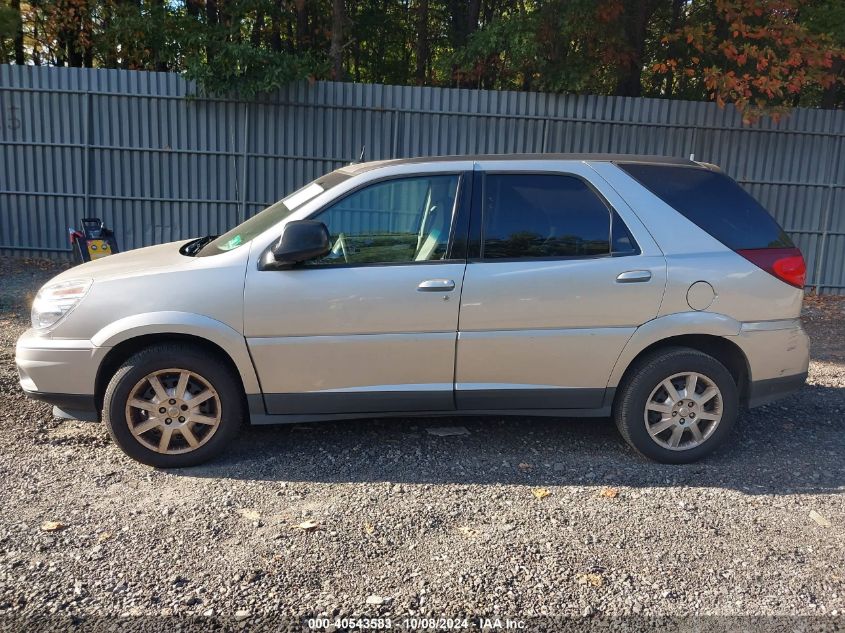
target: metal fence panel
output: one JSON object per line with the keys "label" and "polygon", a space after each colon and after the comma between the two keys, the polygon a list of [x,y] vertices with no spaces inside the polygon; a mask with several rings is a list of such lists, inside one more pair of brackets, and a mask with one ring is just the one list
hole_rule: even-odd
{"label": "metal fence panel", "polygon": [[801,246],[809,266],[808,284],[824,292],[845,294],[845,112],[798,109],[781,121],[744,126],[735,110],[703,102],[319,82],[291,84],[272,96],[249,103],[231,99],[193,97],[194,87],[178,75],[117,70],[40,68],[0,65],[0,253],[68,253],[67,229],[84,216],[100,216],[117,231],[124,249],[211,233],[219,233],[318,176],[356,158],[365,145],[367,159],[465,153],[543,152],[602,152],[689,156],[720,165],[766,206]]}

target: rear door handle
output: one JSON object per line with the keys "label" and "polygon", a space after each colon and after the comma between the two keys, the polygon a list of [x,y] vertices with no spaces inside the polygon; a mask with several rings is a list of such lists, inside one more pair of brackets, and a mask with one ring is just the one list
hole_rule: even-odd
{"label": "rear door handle", "polygon": [[452,292],[455,288],[455,281],[448,279],[432,279],[423,281],[418,285],[417,290],[423,292]]}
{"label": "rear door handle", "polygon": [[651,272],[647,270],[636,270],[632,271],[627,271],[618,275],[616,279],[617,283],[629,283],[648,282],[652,276]]}

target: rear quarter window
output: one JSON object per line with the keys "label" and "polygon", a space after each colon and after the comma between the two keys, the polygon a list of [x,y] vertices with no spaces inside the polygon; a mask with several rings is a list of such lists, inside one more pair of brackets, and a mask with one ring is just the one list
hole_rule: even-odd
{"label": "rear quarter window", "polygon": [[634,163],[621,163],[617,165],[638,181],[650,191],[715,238],[733,250],[794,247],[792,241],[765,208],[732,179],[722,173],[699,167],[671,166]]}

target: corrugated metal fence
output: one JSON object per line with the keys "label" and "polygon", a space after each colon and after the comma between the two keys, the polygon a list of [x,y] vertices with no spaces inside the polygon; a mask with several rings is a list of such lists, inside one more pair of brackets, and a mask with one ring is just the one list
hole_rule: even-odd
{"label": "corrugated metal fence", "polygon": [[128,71],[0,66],[0,251],[39,254],[68,252],[67,228],[87,216],[101,217],[116,230],[123,249],[222,231],[312,179],[351,160],[366,146],[367,159],[443,154],[526,152],[603,152],[653,154],[686,157],[719,164],[763,202],[801,247],[809,264],[808,284],[825,292],[845,294],[845,112],[799,109],[780,122],[743,126],[735,112],[707,103],[662,100],[332,83],[297,83],[260,102],[192,98],[193,86],[177,75]]}

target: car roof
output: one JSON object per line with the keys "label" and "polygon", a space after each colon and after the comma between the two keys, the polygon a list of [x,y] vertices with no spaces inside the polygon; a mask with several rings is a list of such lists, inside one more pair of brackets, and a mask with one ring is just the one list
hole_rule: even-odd
{"label": "car roof", "polygon": [[390,159],[349,164],[338,170],[351,174],[356,174],[388,166],[447,162],[470,161],[475,162],[512,161],[579,161],[658,164],[678,166],[701,167],[707,167],[706,165],[684,158],[649,155],[584,153],[517,153],[513,154],[481,154],[451,155]]}

